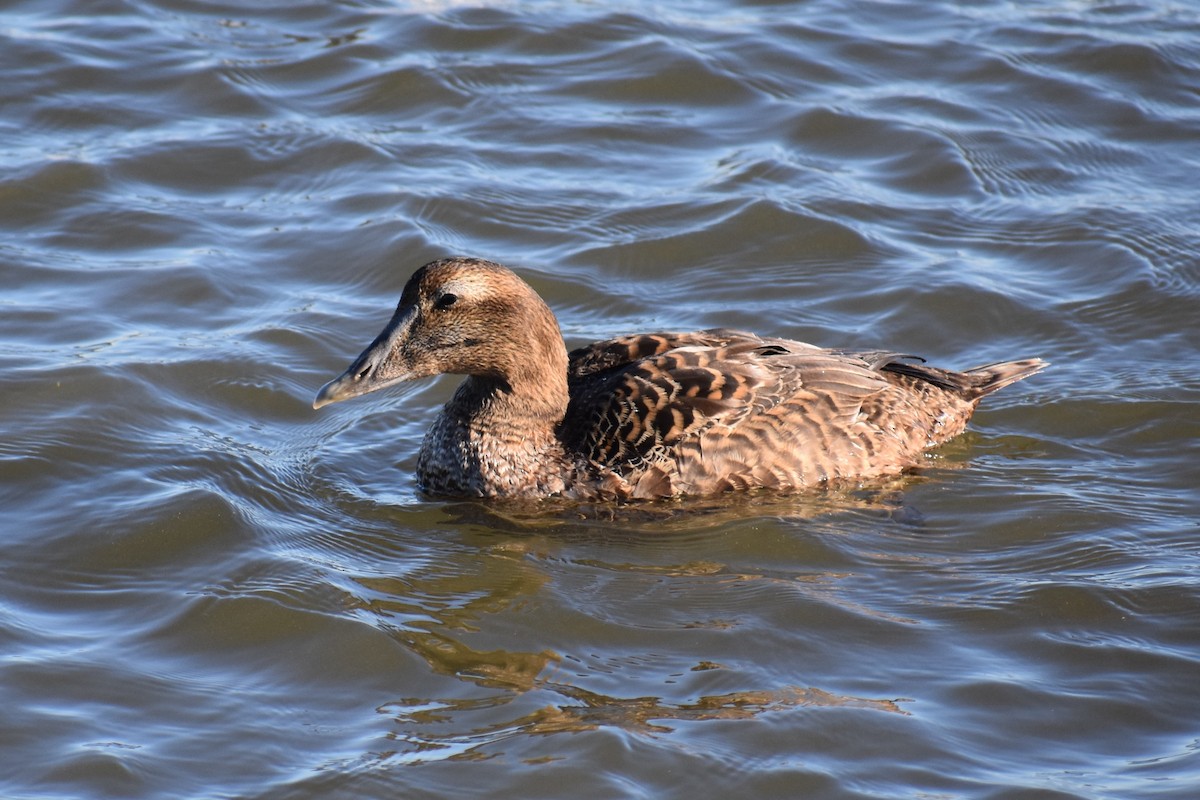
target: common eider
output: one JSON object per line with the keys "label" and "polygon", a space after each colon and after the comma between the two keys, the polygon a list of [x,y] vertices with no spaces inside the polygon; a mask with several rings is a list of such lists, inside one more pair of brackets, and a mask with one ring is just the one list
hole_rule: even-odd
{"label": "common eider", "polygon": [[759,489],[787,492],[859,482],[899,473],[922,463],[923,453],[961,433],[982,397],[1044,369],[1048,362],[1033,358],[990,364],[959,372],[927,366],[915,357],[891,352],[832,349],[730,329],[638,334],[597,342],[568,353],[556,318],[538,294],[510,269],[484,259],[452,258],[430,262],[410,277],[389,324],[343,374],[321,388],[313,403],[315,409],[413,379],[445,373],[467,376],[427,431],[417,460],[418,481],[425,491],[443,495],[508,498],[564,497],[585,500],[660,498]]}

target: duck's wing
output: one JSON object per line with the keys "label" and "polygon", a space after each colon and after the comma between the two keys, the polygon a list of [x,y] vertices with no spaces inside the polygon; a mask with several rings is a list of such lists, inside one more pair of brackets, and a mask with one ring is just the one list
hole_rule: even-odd
{"label": "duck's wing", "polygon": [[592,378],[627,367],[631,364],[682,347],[722,347],[738,341],[762,341],[755,334],[740,330],[720,328],[686,332],[661,332],[631,335],[596,342],[573,351],[569,355],[569,378],[574,381]]}
{"label": "duck's wing", "polygon": [[[892,386],[880,370],[901,358],[895,354],[833,351],[789,340],[762,338],[746,332],[719,329],[689,333],[656,333],[599,342],[571,354],[570,381],[571,400],[561,432],[565,445],[594,462],[625,473],[666,461],[704,456],[686,454],[700,446],[712,448],[724,439],[741,442],[749,433],[776,428],[782,437],[803,437],[806,427],[836,432],[853,427],[865,400]],[[757,443],[747,440],[739,446],[754,448]]]}
{"label": "duck's wing", "polygon": [[570,401],[562,429],[562,438],[569,448],[598,464],[622,470],[632,464],[657,461],[682,439],[715,423],[719,419],[745,412],[751,405],[765,376],[759,376],[744,353],[762,342],[749,333],[700,331],[692,333],[654,333],[599,342],[571,354],[569,374]]}

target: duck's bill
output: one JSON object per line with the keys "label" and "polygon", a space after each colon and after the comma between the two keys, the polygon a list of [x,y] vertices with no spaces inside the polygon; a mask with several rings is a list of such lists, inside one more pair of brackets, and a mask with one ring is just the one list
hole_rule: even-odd
{"label": "duck's bill", "polygon": [[407,376],[398,377],[390,380],[366,382],[359,380],[355,371],[351,369],[321,387],[313,401],[312,405],[315,410],[330,404],[343,401],[398,384],[407,380]]}
{"label": "duck's bill", "polygon": [[401,308],[372,344],[339,376],[321,387],[313,401],[314,409],[376,391],[417,377],[401,359],[391,357],[408,334],[414,315],[413,309]]}

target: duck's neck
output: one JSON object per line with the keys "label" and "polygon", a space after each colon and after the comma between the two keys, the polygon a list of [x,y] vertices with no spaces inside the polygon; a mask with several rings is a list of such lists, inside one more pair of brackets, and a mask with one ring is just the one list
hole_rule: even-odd
{"label": "duck's neck", "polygon": [[528,365],[543,368],[512,371],[509,379],[468,375],[426,436],[417,467],[422,483],[428,491],[491,496],[543,496],[563,492],[571,463],[556,432],[568,405],[565,347],[561,359],[553,359],[553,370],[547,368],[547,362],[529,353]]}
{"label": "duck's neck", "polygon": [[547,433],[552,434],[564,416],[568,402],[565,367],[562,375],[546,375],[538,381],[509,381],[498,378],[467,376],[445,408],[446,412],[482,435],[497,436],[509,440],[519,441]]}
{"label": "duck's neck", "polygon": [[513,331],[513,344],[502,357],[497,359],[499,368],[495,374],[468,376],[455,396],[455,401],[462,400],[468,413],[489,422],[498,428],[512,427],[519,433],[553,432],[565,414],[569,399],[567,379],[568,357],[563,339],[553,315],[546,309],[544,315],[537,315],[523,331]]}

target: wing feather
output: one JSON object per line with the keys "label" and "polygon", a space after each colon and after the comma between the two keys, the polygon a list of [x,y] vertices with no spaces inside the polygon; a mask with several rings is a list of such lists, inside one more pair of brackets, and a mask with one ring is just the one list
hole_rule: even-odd
{"label": "wing feather", "polygon": [[571,354],[570,382],[571,402],[561,434],[567,444],[596,463],[622,470],[641,464],[650,465],[680,457],[688,443],[713,447],[721,436],[728,440],[719,449],[730,452],[729,441],[746,450],[748,461],[760,443],[740,438],[759,429],[800,425],[790,435],[809,427],[819,436],[820,427],[806,418],[854,419],[865,399],[889,387],[877,364],[882,354],[848,354],[781,339],[766,339],[740,331],[719,329],[689,333],[654,333],[599,342]]}

